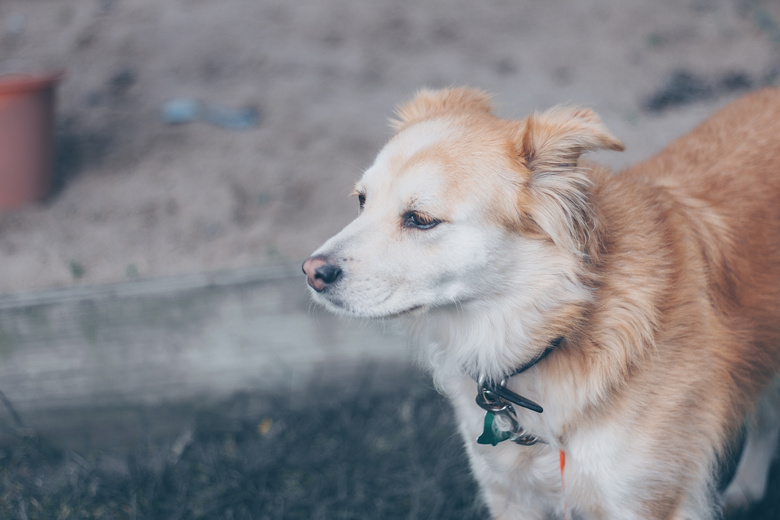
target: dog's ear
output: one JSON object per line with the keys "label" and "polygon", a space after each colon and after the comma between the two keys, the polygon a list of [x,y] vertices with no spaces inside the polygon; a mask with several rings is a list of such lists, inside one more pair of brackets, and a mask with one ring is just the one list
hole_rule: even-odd
{"label": "dog's ear", "polygon": [[451,112],[471,112],[490,113],[492,109],[491,97],[481,90],[464,88],[452,88],[437,90],[423,89],[417,92],[411,101],[397,107],[395,117],[390,122],[394,130],[399,131],[410,124]]}
{"label": "dog's ear", "polygon": [[532,114],[519,129],[515,142],[515,147],[519,160],[531,174],[526,186],[529,192],[521,194],[523,211],[558,245],[578,255],[590,255],[589,234],[595,228],[596,218],[588,199],[588,189],[590,182],[586,172],[578,164],[580,156],[585,152],[599,149],[624,150],[624,144],[609,132],[599,117],[589,109],[558,107],[539,114]]}
{"label": "dog's ear", "polygon": [[533,114],[527,118],[518,149],[521,157],[531,171],[541,173],[576,164],[582,154],[590,150],[607,149],[621,151],[625,149],[623,143],[609,132],[597,114],[588,109],[564,107],[556,107],[539,114]]}

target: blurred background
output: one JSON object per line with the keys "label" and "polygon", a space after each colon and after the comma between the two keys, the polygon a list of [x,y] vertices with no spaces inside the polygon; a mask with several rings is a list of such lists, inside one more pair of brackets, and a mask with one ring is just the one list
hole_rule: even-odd
{"label": "blurred background", "polygon": [[[413,363],[416,350],[387,325],[337,320],[310,305],[299,266],[306,256],[357,214],[357,202],[348,198],[352,185],[390,135],[387,121],[396,106],[422,87],[475,86],[493,93],[499,115],[520,118],[531,111],[566,102],[592,107],[627,145],[626,153],[602,152],[592,157],[618,170],[657,151],[723,105],[751,90],[777,84],[780,67],[780,3],[772,0],[558,0],[420,1],[296,0],[0,0],[0,81],[24,73],[47,79],[43,100],[57,99],[50,120],[31,109],[45,125],[34,159],[51,153],[39,199],[5,203],[0,218],[0,518],[484,518],[448,408]],[[25,89],[0,83],[0,180],[20,160],[22,145],[8,144],[22,124],[5,116]],[[751,512],[733,512],[734,518],[780,518],[776,499]]]}

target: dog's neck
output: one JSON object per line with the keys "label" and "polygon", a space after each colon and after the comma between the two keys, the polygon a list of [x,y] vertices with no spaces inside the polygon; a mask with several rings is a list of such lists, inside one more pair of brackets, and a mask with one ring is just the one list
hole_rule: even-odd
{"label": "dog's neck", "polygon": [[474,379],[498,382],[507,377],[530,368],[538,362],[555,339],[567,335],[567,327],[571,325],[563,320],[563,315],[570,315],[572,306],[585,308],[589,300],[589,291],[585,288],[571,284],[564,298],[546,305],[548,312],[541,312],[538,305],[527,305],[522,298],[505,297],[494,300],[488,305],[477,303],[449,308],[437,309],[411,323],[411,331],[417,338],[422,347],[423,363],[431,369],[435,381],[439,384],[465,373]]}

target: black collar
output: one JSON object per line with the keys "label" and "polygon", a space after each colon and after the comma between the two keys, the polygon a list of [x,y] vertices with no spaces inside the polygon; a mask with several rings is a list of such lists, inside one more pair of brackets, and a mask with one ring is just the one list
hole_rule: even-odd
{"label": "black collar", "polygon": [[541,361],[546,357],[561,344],[564,338],[562,337],[558,337],[550,342],[546,349],[536,358],[528,362],[521,366],[511,373],[506,376],[505,379],[509,378],[522,373],[526,371]]}
{"label": "black collar", "polygon": [[527,371],[545,358],[554,350],[559,347],[564,338],[558,337],[552,341],[542,353],[536,358],[524,364],[508,375],[499,383],[482,379],[477,381],[479,386],[478,390],[478,394],[485,395],[485,392],[492,394],[502,400],[528,409],[539,413],[543,413],[543,408],[536,403],[506,388],[505,383],[509,378]]}

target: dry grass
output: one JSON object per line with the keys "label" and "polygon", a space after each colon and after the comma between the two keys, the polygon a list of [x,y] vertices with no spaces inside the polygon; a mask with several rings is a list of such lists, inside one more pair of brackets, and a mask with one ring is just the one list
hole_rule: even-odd
{"label": "dry grass", "polygon": [[[63,443],[53,435],[43,438],[15,423],[11,415],[5,413],[0,448],[0,517],[26,519],[286,519],[487,519],[487,512],[478,502],[476,491],[447,403],[432,388],[426,377],[405,367],[367,367],[361,380],[317,382],[302,391],[275,395],[240,395],[217,406],[203,407],[173,434],[156,438],[149,436],[128,447],[111,450],[86,448],[78,453],[58,447]],[[765,520],[780,518],[780,466],[774,465],[768,499],[753,510],[731,515],[728,520]]]}

